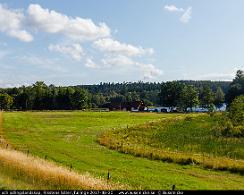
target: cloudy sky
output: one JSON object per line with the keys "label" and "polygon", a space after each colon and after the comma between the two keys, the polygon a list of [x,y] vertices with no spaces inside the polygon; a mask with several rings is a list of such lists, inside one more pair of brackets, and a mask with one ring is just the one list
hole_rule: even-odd
{"label": "cloudy sky", "polygon": [[191,0],[108,0],[71,0],[67,1],[55,0],[50,1],[46,0],[0,0],[0,87],[8,87],[31,84],[38,80],[44,81],[48,84],[63,85],[92,84],[103,82],[144,81],[161,81],[184,79],[207,80],[232,80],[237,69],[244,69],[244,14],[243,10],[244,0],[214,0],[195,1]]}

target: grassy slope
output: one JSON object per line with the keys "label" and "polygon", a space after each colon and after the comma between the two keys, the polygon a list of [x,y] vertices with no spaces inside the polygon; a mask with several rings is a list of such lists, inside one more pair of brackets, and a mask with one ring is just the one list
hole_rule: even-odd
{"label": "grassy slope", "polygon": [[126,127],[127,123],[129,126],[164,117],[176,117],[176,115],[125,113],[114,113],[62,112],[19,112],[17,113],[4,113],[4,135],[11,144],[18,149],[24,151],[28,150],[33,154],[43,158],[47,155],[47,158],[67,166],[72,165],[73,169],[82,172],[89,172],[96,176],[100,176],[106,178],[107,171],[110,170],[112,181],[128,184],[133,188],[154,189],[170,189],[174,183],[177,189],[243,189],[244,184],[244,180],[243,176],[222,172],[203,170],[197,167],[189,166],[184,166],[154,161],[120,153],[108,149],[96,143],[97,135],[109,128]]}
{"label": "grassy slope", "polygon": [[205,115],[200,117],[194,118],[189,117],[184,120],[180,121],[176,123],[174,122],[166,126],[162,125],[158,128],[152,127],[156,130],[152,138],[153,142],[156,143],[155,146],[161,148],[169,148],[172,150],[178,150],[186,152],[204,153],[209,154],[213,156],[220,157],[228,157],[234,159],[240,159],[244,160],[244,138],[233,138],[221,136],[216,136],[216,132],[213,127],[216,125],[216,121],[218,116],[210,117],[207,115]]}
{"label": "grassy slope", "polygon": [[232,138],[220,136],[216,136],[216,132],[213,127],[214,127],[219,116],[210,117],[207,115],[201,115],[197,117],[187,117],[183,120],[176,119],[170,119],[144,125],[139,125],[133,127],[104,132],[98,139],[101,144],[125,153],[129,153],[138,156],[146,157],[152,159],[158,159],[169,162],[175,162],[181,164],[191,164],[193,163],[203,165],[204,167],[219,170],[229,170],[233,172],[244,173],[244,138]]}

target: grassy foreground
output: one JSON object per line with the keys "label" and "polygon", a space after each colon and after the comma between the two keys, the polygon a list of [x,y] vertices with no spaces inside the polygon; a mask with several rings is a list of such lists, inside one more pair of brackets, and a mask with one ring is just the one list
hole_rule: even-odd
{"label": "grassy foreground", "polygon": [[177,189],[244,189],[244,177],[237,174],[233,174],[226,172],[204,170],[197,166],[187,165],[179,165],[172,163],[164,163],[117,152],[100,145],[97,142],[97,136],[107,129],[116,130],[134,125],[143,124],[149,121],[179,117],[184,117],[183,115],[169,114],[113,112],[104,113],[94,112],[14,112],[12,113],[4,113],[3,134],[6,140],[10,143],[12,147],[23,152],[29,151],[32,155],[49,160],[72,169],[82,174],[87,172],[96,177],[106,178],[109,170],[111,177],[110,182],[131,186],[129,187],[133,189],[170,189],[174,183]]}

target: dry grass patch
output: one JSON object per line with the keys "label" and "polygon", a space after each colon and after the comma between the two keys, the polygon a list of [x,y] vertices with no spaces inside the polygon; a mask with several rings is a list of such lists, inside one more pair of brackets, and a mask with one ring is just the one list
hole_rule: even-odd
{"label": "dry grass patch", "polygon": [[36,157],[31,156],[27,156],[27,154],[12,150],[0,148],[0,160],[1,170],[11,175],[16,178],[16,177],[21,179],[26,180],[31,183],[36,185],[40,185],[48,187],[48,189],[94,189],[98,190],[121,189],[126,187],[124,186],[113,184],[108,183],[104,180],[93,177],[87,173],[81,175],[74,171],[71,171],[66,168],[59,166],[51,162],[46,161]]}

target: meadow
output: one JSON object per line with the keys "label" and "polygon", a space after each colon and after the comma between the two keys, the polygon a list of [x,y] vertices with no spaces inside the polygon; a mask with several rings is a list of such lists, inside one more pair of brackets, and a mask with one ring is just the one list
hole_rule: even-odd
{"label": "meadow", "polygon": [[[3,112],[3,124],[1,134],[5,141],[3,147],[9,143],[8,147],[22,152],[32,158],[44,159],[64,169],[72,170],[78,174],[84,174],[89,173],[90,176],[105,181],[109,172],[111,177],[108,183],[116,187],[125,186],[129,189],[170,189],[174,183],[177,189],[244,189],[244,177],[238,174],[234,174],[226,171],[219,171],[207,169],[197,165],[193,166],[190,164],[182,164],[163,162],[160,159],[154,160],[132,154],[126,154],[122,151],[112,150],[98,143],[98,138],[109,132],[115,132],[123,130],[127,131],[131,129],[144,126],[144,130],[148,128],[152,125],[164,120],[168,121],[177,119],[182,121],[186,116],[182,114],[132,113],[128,112],[75,112]],[[0,169],[0,186],[9,189],[13,188],[32,189],[40,187],[44,188],[42,181],[37,179],[36,181],[23,180],[17,175],[9,175],[2,166]],[[163,142],[164,136],[158,137],[157,143]],[[199,116],[193,115],[186,115],[194,118]],[[164,147],[160,145],[154,145],[151,147]],[[131,144],[130,139],[122,138],[127,141]],[[0,157],[0,162],[3,162],[3,157]],[[8,183],[3,179],[8,177]],[[154,140],[151,144],[155,143],[156,136]],[[49,188],[55,188],[54,185]],[[134,139],[132,135],[131,140]]]}
{"label": "meadow", "polygon": [[219,115],[210,116],[206,114],[204,115],[189,115],[184,118],[179,117],[168,119],[163,119],[158,122],[149,123],[128,128],[118,129],[115,131],[105,131],[99,138],[99,143],[108,147],[125,153],[129,153],[138,156],[144,157],[155,160],[160,160],[168,162],[174,162],[180,164],[185,164],[200,165],[205,168],[220,170],[226,170],[239,173],[244,174],[244,137],[226,137],[219,134],[214,127],[217,125]]}

